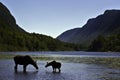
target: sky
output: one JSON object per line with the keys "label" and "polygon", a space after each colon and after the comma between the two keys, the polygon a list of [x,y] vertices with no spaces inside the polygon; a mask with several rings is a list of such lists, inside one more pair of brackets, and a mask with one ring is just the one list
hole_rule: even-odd
{"label": "sky", "polygon": [[120,9],[120,0],[0,0],[0,2],[1,2],[10,10],[11,14],[15,17],[16,21],[17,24],[26,31],[31,33],[35,32],[36,33],[47,35],[52,37],[55,38],[65,31],[71,29],[81,27],[86,24],[87,20],[91,18],[94,18],[101,14],[103,14],[105,10],[112,9]]}

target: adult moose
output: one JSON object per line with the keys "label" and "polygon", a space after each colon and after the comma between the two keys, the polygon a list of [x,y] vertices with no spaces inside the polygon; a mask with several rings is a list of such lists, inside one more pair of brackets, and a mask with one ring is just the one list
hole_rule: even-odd
{"label": "adult moose", "polygon": [[60,73],[61,69],[60,70],[61,66],[61,63],[59,62],[53,61],[48,63],[48,61],[46,65],[45,64],[46,69],[48,66],[52,66],[53,70],[53,72],[56,72],[56,69],[58,69]]}
{"label": "adult moose", "polygon": [[28,55],[23,56],[19,55],[18,55],[14,57],[15,67],[14,68],[17,73],[17,68],[18,64],[21,65],[23,65],[23,71],[26,72],[26,69],[27,65],[31,64],[32,65],[37,69],[38,69],[37,63]]}

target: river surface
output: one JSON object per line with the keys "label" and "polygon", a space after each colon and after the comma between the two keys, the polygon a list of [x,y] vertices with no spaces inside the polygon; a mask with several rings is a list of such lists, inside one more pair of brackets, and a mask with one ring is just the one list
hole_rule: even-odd
{"label": "river surface", "polygon": [[45,51],[41,52],[0,52],[0,54],[16,54],[29,55],[38,55],[51,56],[57,56],[55,55],[62,56],[69,56],[67,57],[71,56],[75,57],[73,56],[77,57],[75,56],[82,57],[120,57],[120,52],[91,52],[77,51],[66,51],[60,52],[62,51],[58,52],[54,52],[46,51],[44,52]]}
{"label": "river surface", "polygon": [[[20,64],[18,67],[18,73],[14,72],[14,61],[11,59],[1,59],[0,62],[0,80],[120,80],[120,69],[116,68],[111,68],[104,65],[98,64],[88,64],[82,63],[66,62],[62,62],[61,60],[62,66],[61,71],[59,74],[58,72],[54,73],[53,74],[52,69],[51,67],[45,68],[45,65],[47,61],[40,61],[40,60],[37,62],[39,67],[39,69],[37,72],[36,70],[32,65],[28,65],[27,68],[27,72],[25,73],[23,72],[23,68]],[[18,54],[36,55],[55,56],[53,57],[58,56],[62,57],[66,56],[69,57],[73,56],[72,57],[76,56],[81,57],[120,57],[120,54],[118,53],[108,53],[96,52],[98,53],[92,52],[4,52],[6,53],[2,52],[0,53],[9,54]]]}

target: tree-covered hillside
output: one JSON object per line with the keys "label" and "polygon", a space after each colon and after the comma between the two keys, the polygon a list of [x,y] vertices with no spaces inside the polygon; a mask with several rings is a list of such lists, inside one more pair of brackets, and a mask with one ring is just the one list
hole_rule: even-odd
{"label": "tree-covered hillside", "polygon": [[62,41],[67,42],[79,44],[83,44],[82,45],[87,47],[85,48],[89,50],[87,51],[115,51],[119,52],[120,50],[120,10],[116,10],[115,9],[111,10],[107,10],[102,14],[98,16],[95,18],[89,19],[86,24],[82,27],[81,28],[77,28],[69,30],[66,31],[56,38]]}
{"label": "tree-covered hillside", "polygon": [[101,36],[101,35],[96,38],[91,44],[89,47],[88,51],[113,51],[120,52],[120,34],[113,34],[115,35],[111,35],[107,37],[105,37]]}
{"label": "tree-covered hillside", "polygon": [[16,22],[15,18],[11,15],[10,11],[8,10],[6,6],[4,6],[1,2],[0,4],[0,51],[61,51],[68,50],[66,51],[71,50],[79,50],[78,45],[71,44],[62,42],[56,39],[53,39],[52,37],[40,34],[33,33],[29,33],[24,30],[17,25]]}
{"label": "tree-covered hillside", "polygon": [[4,31],[6,32],[2,31],[2,33],[0,30],[0,51],[58,51],[71,50],[75,50],[75,46],[72,44],[64,43],[58,40],[54,39],[51,37],[47,36],[34,33],[28,33],[24,34],[26,33],[11,32],[7,31],[9,32]]}

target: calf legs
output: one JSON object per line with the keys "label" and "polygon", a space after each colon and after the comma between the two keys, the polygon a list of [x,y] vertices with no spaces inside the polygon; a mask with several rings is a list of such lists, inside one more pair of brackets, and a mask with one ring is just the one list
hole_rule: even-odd
{"label": "calf legs", "polygon": [[26,65],[23,65],[23,71],[26,72]]}
{"label": "calf legs", "polygon": [[53,72],[56,72],[56,68],[53,68]]}
{"label": "calf legs", "polygon": [[56,69],[60,70],[58,71],[61,72],[61,69],[59,68],[53,68],[53,72],[56,72]]}

